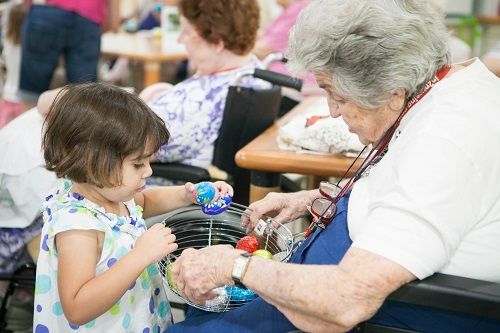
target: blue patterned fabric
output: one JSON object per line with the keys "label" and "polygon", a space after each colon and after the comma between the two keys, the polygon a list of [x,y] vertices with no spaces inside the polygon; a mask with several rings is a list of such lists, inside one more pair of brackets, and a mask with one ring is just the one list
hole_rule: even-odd
{"label": "blue patterned fabric", "polygon": [[26,244],[41,232],[42,228],[42,218],[40,215],[32,224],[24,228],[0,228],[0,273],[10,273],[15,272],[16,268],[29,261],[31,261],[26,254]]}
{"label": "blue patterned fabric", "polygon": [[[180,162],[205,168],[211,164],[215,142],[219,135],[228,88],[237,75],[251,69],[261,67],[260,61],[254,57],[249,65],[233,70],[221,72],[208,76],[194,76],[178,84],[166,92],[156,97],[148,104],[154,112],[158,114],[165,122],[172,136],[167,145],[162,146],[155,156],[162,162]],[[270,88],[270,83],[251,77],[245,77],[239,84],[243,87],[261,89]]]}

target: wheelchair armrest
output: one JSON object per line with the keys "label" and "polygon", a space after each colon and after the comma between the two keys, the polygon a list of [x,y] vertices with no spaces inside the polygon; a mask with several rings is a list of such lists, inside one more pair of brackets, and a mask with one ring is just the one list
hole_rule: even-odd
{"label": "wheelchair armrest", "polygon": [[160,177],[176,181],[181,181],[197,183],[202,181],[206,181],[210,180],[210,176],[207,170],[200,167],[177,163],[151,163],[151,167],[153,171],[153,177]]}
{"label": "wheelchair armrest", "polygon": [[430,277],[420,281],[414,281],[403,286],[390,295],[388,299],[390,300],[432,307],[452,311],[462,312],[468,314],[483,317],[487,317],[496,320],[500,320],[500,283],[489,282],[480,280],[437,273]]}

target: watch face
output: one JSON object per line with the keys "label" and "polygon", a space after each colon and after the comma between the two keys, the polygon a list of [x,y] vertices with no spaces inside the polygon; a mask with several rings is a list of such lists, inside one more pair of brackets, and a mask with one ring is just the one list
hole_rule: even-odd
{"label": "watch face", "polygon": [[249,260],[249,256],[239,256],[235,261],[233,265],[232,274],[233,279],[237,279],[240,280]]}
{"label": "watch face", "polygon": [[244,267],[245,267],[246,261],[249,260],[241,257],[238,257],[235,261],[233,267],[232,273],[233,277],[240,277]]}

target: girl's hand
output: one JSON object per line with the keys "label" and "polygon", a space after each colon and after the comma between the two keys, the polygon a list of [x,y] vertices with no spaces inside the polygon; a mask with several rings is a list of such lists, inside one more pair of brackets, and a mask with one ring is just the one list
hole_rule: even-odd
{"label": "girl's hand", "polygon": [[[220,198],[225,197],[227,193],[233,197],[234,193],[232,186],[223,181],[217,181],[210,184],[215,188],[216,192],[212,201],[212,202],[216,202]],[[197,196],[196,185],[190,182],[185,184],[186,196],[189,201],[195,204],[198,204]]]}
{"label": "girl's hand", "polygon": [[216,189],[217,192],[212,202],[214,202],[221,198],[225,197],[228,193],[230,196],[234,196],[234,191],[231,185],[230,185],[223,181],[217,181],[213,183],[212,183]]}
{"label": "girl's hand", "polygon": [[171,233],[171,229],[166,227],[161,223],[156,223],[142,235],[137,240],[133,251],[140,254],[140,257],[146,261],[148,265],[155,263],[162,259],[175,250],[179,247],[175,242],[176,238],[174,234]]}

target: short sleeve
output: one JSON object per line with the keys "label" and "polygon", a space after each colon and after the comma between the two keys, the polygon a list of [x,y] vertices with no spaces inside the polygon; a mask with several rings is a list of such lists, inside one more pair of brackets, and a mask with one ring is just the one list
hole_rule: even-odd
{"label": "short sleeve", "polygon": [[403,150],[392,152],[392,165],[380,165],[381,168],[393,167],[390,172],[384,171],[383,178],[373,169],[375,181],[368,181],[361,186],[368,187],[369,195],[364,198],[369,202],[360,203],[354,188],[351,200],[357,200],[357,205],[368,205],[367,213],[362,219],[362,227],[355,231],[353,241],[354,246],[382,256],[404,267],[420,279],[424,278],[442,269],[455,254],[461,242],[477,221],[481,204],[481,178],[469,157],[457,146],[442,138],[428,137],[423,133],[410,153]]}
{"label": "short sleeve", "polygon": [[93,230],[103,232],[109,231],[109,227],[97,217],[95,215],[92,211],[84,207],[71,207],[67,208],[61,209],[54,213],[47,219],[45,219],[45,223],[48,223],[48,227],[46,237],[43,241],[45,242],[49,249],[55,249],[54,244],[55,236],[59,233],[67,231],[82,230]]}

